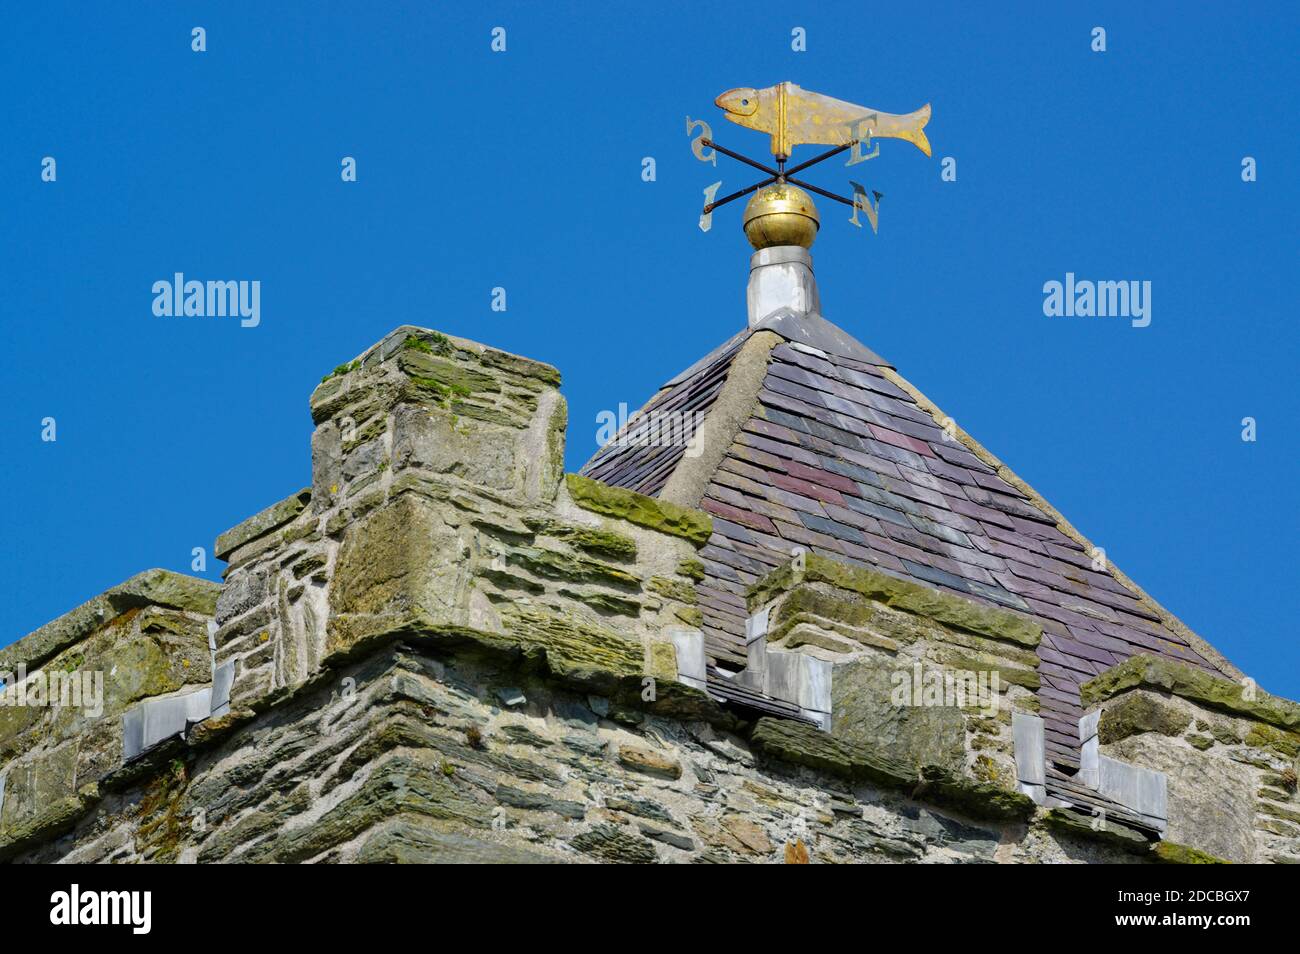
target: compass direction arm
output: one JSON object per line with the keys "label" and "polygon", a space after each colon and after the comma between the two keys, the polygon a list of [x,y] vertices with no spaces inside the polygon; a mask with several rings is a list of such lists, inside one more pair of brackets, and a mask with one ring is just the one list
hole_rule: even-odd
{"label": "compass direction arm", "polygon": [[702,144],[716,151],[759,170],[773,177],[778,177],[782,174],[779,171],[719,145],[709,139],[703,139]]}
{"label": "compass direction arm", "polygon": [[825,190],[806,182],[792,177],[787,174],[786,181],[792,184],[800,187],[808,191],[831,199],[846,205],[853,206],[855,203],[851,200]]}
{"label": "compass direction arm", "polygon": [[787,180],[792,175],[817,164],[857,145],[861,141],[855,139],[838,146],[800,164],[786,171]]}
{"label": "compass direction arm", "polygon": [[704,214],[710,213],[717,208],[739,198],[746,196],[759,189],[776,182],[777,177],[771,177],[729,195],[719,200],[713,201],[706,204],[703,210]]}

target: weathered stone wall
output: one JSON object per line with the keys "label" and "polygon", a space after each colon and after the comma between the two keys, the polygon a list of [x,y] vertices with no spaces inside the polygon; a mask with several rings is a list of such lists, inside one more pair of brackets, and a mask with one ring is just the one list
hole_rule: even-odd
{"label": "weathered stone wall", "polygon": [[1297,771],[1300,767],[1300,705],[1171,661],[1141,655],[1114,667],[1083,686],[1084,705],[1101,710],[1097,730],[1100,753],[1167,774],[1169,795],[1169,838],[1234,862],[1265,863],[1300,863],[1300,799],[1297,795]]}
{"label": "weathered stone wall", "polygon": [[610,697],[578,691],[488,645],[392,647],[342,669],[216,742],[208,735],[155,754],[156,774],[109,793],[76,829],[22,857],[26,861],[443,862],[980,862],[1132,860],[1123,850],[1017,819],[978,819],[929,805],[888,787],[797,766],[708,720],[660,715]]}
{"label": "weathered stone wall", "polygon": [[[404,326],[326,378],[313,395],[312,484],[220,536],[216,554],[229,563],[222,587],[151,570],[0,652],[0,660],[46,669],[99,669],[115,673],[101,712],[0,711],[0,856],[27,861],[1001,861],[1207,860],[1139,826],[1097,832],[1079,812],[1026,794],[1011,725],[1036,711],[1038,625],[1028,618],[864,568],[802,554],[750,589],[751,667],[740,674],[706,669],[694,583],[703,573],[695,552],[712,534],[709,515],[561,472],[566,414],[553,367],[422,329]],[[1225,713],[1221,706],[1178,738],[1180,750],[1254,772],[1254,857],[1291,860],[1295,729],[1289,709]],[[1177,830],[1196,848],[1233,850],[1205,836],[1215,817],[1188,814]],[[1196,766],[1137,749],[1123,755],[1170,766],[1172,792]],[[975,700],[932,699],[933,686],[975,690]],[[1115,747],[1152,736],[1151,730],[1106,741]]]}
{"label": "weathered stone wall", "polygon": [[610,671],[643,673],[647,658],[675,677],[670,629],[697,624],[689,562],[710,531],[707,515],[593,485],[581,478],[561,479],[566,412],[554,368],[462,340],[404,327],[324,380],[313,396],[313,485],[222,535],[216,553],[230,563],[217,612],[218,659],[237,661],[232,706],[255,709],[331,664],[399,633],[472,631],[515,635],[552,655],[552,666],[587,666],[595,653]]}
{"label": "weathered stone wall", "polygon": [[0,669],[6,686],[0,696],[0,852],[12,851],[67,826],[99,797],[99,781],[120,767],[123,761],[122,715],[140,700],[178,694],[212,681],[207,622],[211,621],[219,589],[218,585],[161,570],[149,570],[130,579],[0,651]]}
{"label": "weathered stone wall", "polygon": [[750,612],[765,613],[767,651],[803,653],[830,663],[830,733],[838,739],[871,748],[879,757],[894,760],[918,773],[965,778],[1015,792],[1017,780],[1011,723],[1014,712],[1036,713],[1039,679],[1034,648],[1041,637],[1041,625],[1027,617],[941,592],[861,566],[847,564],[806,553],[754,585],[749,598]]}

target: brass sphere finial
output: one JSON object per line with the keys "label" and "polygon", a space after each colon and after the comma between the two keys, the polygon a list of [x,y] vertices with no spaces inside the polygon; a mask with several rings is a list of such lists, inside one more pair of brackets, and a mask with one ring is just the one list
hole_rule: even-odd
{"label": "brass sphere finial", "polygon": [[759,190],[751,197],[744,210],[743,227],[752,246],[757,250],[775,246],[800,246],[806,249],[811,247],[819,228],[819,217],[810,195],[802,189],[785,182],[779,182]]}

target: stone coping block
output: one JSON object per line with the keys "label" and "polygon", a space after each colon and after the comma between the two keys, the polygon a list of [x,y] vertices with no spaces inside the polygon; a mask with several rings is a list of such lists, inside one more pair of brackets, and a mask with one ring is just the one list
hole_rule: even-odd
{"label": "stone coping block", "polygon": [[1210,709],[1268,724],[1291,731],[1300,730],[1300,704],[1227,679],[1169,659],[1147,655],[1138,655],[1112,667],[1081,686],[1082,706],[1088,710],[1130,689],[1145,688],[1177,696]]}
{"label": "stone coping block", "polygon": [[804,553],[751,584],[747,594],[748,608],[753,612],[804,582],[820,582],[873,599],[891,607],[977,634],[1036,648],[1041,639],[1042,627],[1038,622],[1019,613],[991,607],[956,595],[947,593],[873,569],[845,563],[815,553]]}
{"label": "stone coping block", "polygon": [[573,502],[584,509],[607,516],[616,517],[647,528],[686,539],[698,547],[705,544],[713,533],[712,519],[707,513],[657,499],[575,474],[565,474],[566,484]]}
{"label": "stone coping block", "polygon": [[32,671],[63,650],[89,635],[105,623],[131,609],[155,606],[196,612],[210,617],[215,614],[216,601],[221,589],[217,583],[154,567],[138,574],[46,624],[0,651],[0,672],[12,672],[20,665]]}
{"label": "stone coping block", "polygon": [[554,366],[432,329],[402,324],[353,360],[340,365],[324,377],[309,399],[313,418],[318,425],[330,417],[358,382],[352,378],[353,372],[373,369],[396,357],[408,366],[402,370],[422,377],[421,366],[434,372],[425,381],[432,390],[448,394],[463,394],[478,383],[493,387],[483,376],[505,375],[531,389],[560,388],[561,374]]}
{"label": "stone coping block", "polygon": [[218,536],[213,553],[219,560],[225,560],[239,547],[286,524],[299,514],[311,501],[311,487],[306,487],[250,517]]}
{"label": "stone coping block", "polygon": [[1023,793],[976,781],[936,765],[913,766],[872,750],[862,744],[839,739],[808,724],[764,716],[757,721],[750,737],[751,746],[766,756],[856,781],[863,781],[903,791],[912,797],[956,810],[973,818],[1003,821],[1028,820],[1037,809],[1033,800]]}

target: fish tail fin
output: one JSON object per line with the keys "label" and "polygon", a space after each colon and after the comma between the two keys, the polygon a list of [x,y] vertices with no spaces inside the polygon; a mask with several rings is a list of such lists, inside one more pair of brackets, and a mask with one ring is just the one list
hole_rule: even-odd
{"label": "fish tail fin", "polygon": [[910,115],[916,120],[911,140],[927,157],[931,156],[931,147],[929,141],[924,132],[924,127],[928,124],[931,114],[931,107],[928,103]]}

